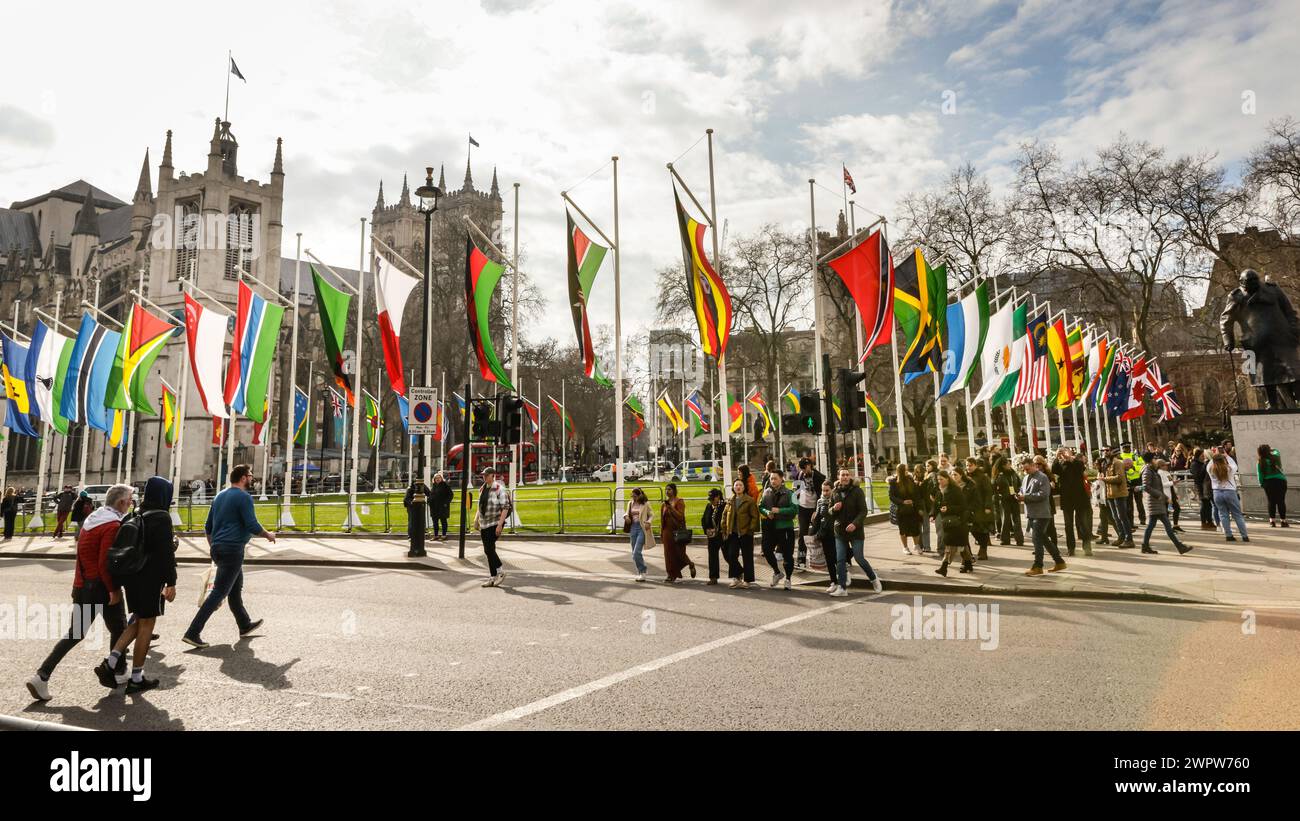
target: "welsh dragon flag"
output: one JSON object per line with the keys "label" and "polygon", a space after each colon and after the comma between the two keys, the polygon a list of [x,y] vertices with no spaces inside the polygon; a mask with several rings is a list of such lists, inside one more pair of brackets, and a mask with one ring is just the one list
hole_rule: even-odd
{"label": "welsh dragon flag", "polygon": [[155,417],[157,412],[150,403],[146,390],[146,383],[150,368],[175,329],[172,324],[151,314],[137,303],[133,308],[121,335],[110,373],[105,401],[106,407],[121,410],[134,410]]}
{"label": "welsh dragon flag", "polygon": [[568,287],[571,312],[576,335],[583,362],[584,374],[590,378],[596,378],[598,367],[587,315],[587,302],[597,274],[608,249],[592,241],[575,222],[572,215],[566,208],[566,215],[568,244],[567,255]]}
{"label": "welsh dragon flag", "polygon": [[490,260],[474,243],[471,237],[466,238],[466,270],[465,279],[467,315],[469,335],[476,352],[481,376],[486,380],[496,382],[511,392],[515,390],[497,356],[490,337],[489,324],[491,300],[504,270],[503,266]]}

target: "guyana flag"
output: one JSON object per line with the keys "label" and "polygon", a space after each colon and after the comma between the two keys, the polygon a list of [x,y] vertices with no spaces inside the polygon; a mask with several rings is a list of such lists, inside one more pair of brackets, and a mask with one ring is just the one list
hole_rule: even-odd
{"label": "guyana flag", "polygon": [[346,323],[350,306],[351,296],[343,291],[333,287],[323,278],[313,265],[309,265],[311,271],[324,339],[326,357],[328,361],[336,383],[346,394],[348,405],[355,407],[355,397],[353,393],[351,379],[344,371],[343,348]]}
{"label": "guyana flag", "polygon": [[681,433],[689,426],[681,414],[673,405],[666,389],[664,390],[657,399],[657,403],[666,418],[672,426],[675,433]]}
{"label": "guyana flag", "polygon": [[470,340],[476,352],[481,376],[488,381],[496,382],[512,393],[514,388],[498,358],[492,343],[489,330],[489,319],[492,298],[504,271],[503,266],[491,260],[476,246],[471,238],[467,236],[465,280],[467,317]]}
{"label": "guyana flag", "polygon": [[146,394],[146,383],[150,368],[175,329],[174,325],[151,314],[137,303],[133,307],[122,333],[109,375],[105,406],[112,409],[132,410],[153,416],[157,415]]}
{"label": "guyana flag", "polygon": [[899,372],[908,383],[928,370],[939,372],[942,366],[942,326],[946,316],[947,278],[946,266],[932,268],[927,265],[921,249],[917,248],[895,267],[895,314],[903,331],[904,353],[899,366]]}
{"label": "guyana flag", "polygon": [[170,448],[174,446],[177,436],[177,408],[175,391],[163,380],[161,398],[165,445]]}
{"label": "guyana flag", "polygon": [[636,421],[637,425],[636,431],[630,437],[634,439],[642,433],[644,429],[645,410],[642,404],[636,396],[629,394],[625,399],[625,405]]}
{"label": "guyana flag", "polygon": [[566,429],[568,438],[573,438],[576,434],[572,418],[553,397],[547,396],[556,414],[560,416]]}
{"label": "guyana flag", "polygon": [[[597,273],[609,249],[593,242],[575,222],[572,215],[566,208],[566,215],[568,242],[567,256],[568,286],[571,312],[579,350],[582,357],[584,373],[587,377],[600,380],[597,376],[598,367],[588,320],[588,298],[591,293]],[[607,378],[602,384],[609,383]]]}
{"label": "guyana flag", "polygon": [[674,184],[674,194],[687,280],[687,291],[699,331],[702,350],[706,356],[720,357],[724,354],[733,319],[731,299],[725,284],[710,263],[704,249],[704,240],[707,227],[687,214]]}
{"label": "guyana flag", "polygon": [[[873,430],[877,432],[883,429],[884,425],[883,418],[878,408],[872,399],[870,393],[866,393],[865,398],[865,406],[868,412],[871,416],[874,424]],[[835,407],[837,418],[839,418],[839,411],[838,406]]]}
{"label": "guyana flag", "polygon": [[381,409],[375,398],[367,391],[363,390],[367,443],[371,447],[375,447],[377,442],[382,440],[384,425]]}

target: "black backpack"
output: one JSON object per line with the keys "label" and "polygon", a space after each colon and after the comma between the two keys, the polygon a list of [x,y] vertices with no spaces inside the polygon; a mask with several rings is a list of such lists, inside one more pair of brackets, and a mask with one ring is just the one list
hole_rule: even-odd
{"label": "black backpack", "polygon": [[108,554],[107,561],[110,574],[116,579],[136,576],[143,570],[148,558],[148,554],[143,545],[143,530],[144,516],[151,513],[169,515],[166,511],[154,511],[143,512],[137,511],[123,519]]}

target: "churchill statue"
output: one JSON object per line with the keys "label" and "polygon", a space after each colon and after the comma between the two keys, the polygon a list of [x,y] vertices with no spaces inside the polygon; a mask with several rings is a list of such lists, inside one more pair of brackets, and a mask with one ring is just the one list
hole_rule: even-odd
{"label": "churchill statue", "polygon": [[[1286,294],[1278,285],[1262,279],[1257,271],[1247,268],[1239,277],[1240,285],[1230,293],[1220,318],[1220,327],[1223,343],[1227,351],[1242,349],[1251,356],[1247,369],[1252,386],[1265,390],[1267,408],[1300,407],[1300,319]],[[1235,332],[1238,325],[1242,331],[1238,337]]]}

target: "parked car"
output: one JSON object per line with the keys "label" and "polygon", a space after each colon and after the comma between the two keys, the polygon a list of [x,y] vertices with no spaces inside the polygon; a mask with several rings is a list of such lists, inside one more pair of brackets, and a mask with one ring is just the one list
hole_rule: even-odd
{"label": "parked car", "polygon": [[90,498],[98,505],[104,505],[107,491],[112,486],[105,484],[99,484],[97,485],[89,485],[85,487],[85,491]]}

